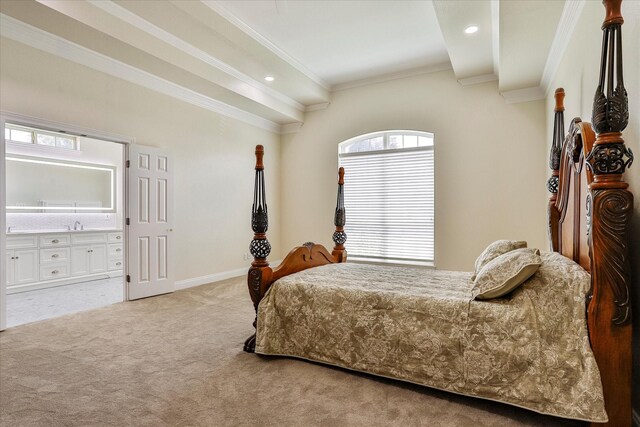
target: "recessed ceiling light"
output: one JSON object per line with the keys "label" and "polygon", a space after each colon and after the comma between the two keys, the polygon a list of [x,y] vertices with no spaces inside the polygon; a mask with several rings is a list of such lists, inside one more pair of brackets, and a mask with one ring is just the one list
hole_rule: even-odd
{"label": "recessed ceiling light", "polygon": [[467,34],[472,34],[477,32],[478,31],[478,27],[474,25],[472,25],[465,28],[464,32]]}
{"label": "recessed ceiling light", "polygon": [[268,82],[272,82],[276,79],[272,76],[266,76],[265,75],[264,80]]}

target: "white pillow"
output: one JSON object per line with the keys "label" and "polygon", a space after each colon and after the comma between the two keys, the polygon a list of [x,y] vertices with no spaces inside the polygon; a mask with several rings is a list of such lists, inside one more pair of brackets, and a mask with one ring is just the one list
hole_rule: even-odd
{"label": "white pillow", "polygon": [[486,264],[478,274],[474,282],[473,293],[474,298],[479,299],[490,299],[503,296],[511,292],[523,283],[537,271],[542,262],[539,251],[535,249],[522,248],[511,251],[497,257]]}
{"label": "white pillow", "polygon": [[475,261],[474,274],[471,279],[474,280],[482,268],[489,262],[499,256],[513,250],[527,247],[527,241],[501,240],[497,240],[489,245],[479,256]]}

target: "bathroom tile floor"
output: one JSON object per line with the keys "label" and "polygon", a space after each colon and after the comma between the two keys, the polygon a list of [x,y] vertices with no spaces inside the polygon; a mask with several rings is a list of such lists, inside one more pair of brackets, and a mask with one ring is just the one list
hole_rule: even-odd
{"label": "bathroom tile floor", "polygon": [[7,327],[11,327],[42,320],[105,306],[123,301],[123,277],[115,277],[44,289],[7,295]]}

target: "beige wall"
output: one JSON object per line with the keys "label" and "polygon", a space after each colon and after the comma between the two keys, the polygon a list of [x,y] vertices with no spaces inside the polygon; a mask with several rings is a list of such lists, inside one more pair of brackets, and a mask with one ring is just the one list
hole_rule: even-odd
{"label": "beige wall", "polygon": [[[579,116],[585,121],[591,122],[592,101],[598,81],[602,35],[600,28],[604,15],[604,9],[600,2],[586,2],[584,9],[552,85],[552,89],[563,87],[566,93],[565,104],[565,125],[568,131],[568,125],[573,117]],[[621,9],[626,22],[623,26],[623,49],[625,86],[629,95],[630,122],[623,134],[626,144],[637,156],[640,154],[640,1],[624,1]],[[640,166],[637,161],[625,174],[625,178],[635,196],[631,235],[631,259],[633,278],[632,294],[634,315],[634,354],[635,366],[640,366]],[[547,148],[550,150],[553,121],[553,90],[547,98]],[[636,412],[640,413],[640,373],[636,368],[634,383],[634,405]]]}
{"label": "beige wall", "polygon": [[435,133],[436,203],[436,263],[438,268],[470,271],[477,256],[492,241],[502,238],[525,239],[534,247],[546,248],[545,140],[544,101],[508,105],[498,93],[496,81],[462,88],[449,70],[336,92],[327,110],[308,113],[303,127],[298,133],[283,136],[282,151],[282,218],[286,231],[283,235],[283,247],[289,248],[309,240],[332,246],[333,212],[335,206],[337,155],[338,144],[346,139],[369,132],[393,129],[401,129],[427,131]]}
{"label": "beige wall", "polygon": [[0,108],[6,111],[98,130],[102,132],[135,137],[136,143],[165,148],[175,160],[175,229],[176,279],[183,280],[248,266],[248,262],[243,259],[251,239],[250,219],[253,185],[253,147],[259,143],[266,146],[267,196],[270,208],[270,223],[269,238],[274,248],[271,259],[280,258],[279,195],[279,136],[123,81],[3,38],[0,42]]}

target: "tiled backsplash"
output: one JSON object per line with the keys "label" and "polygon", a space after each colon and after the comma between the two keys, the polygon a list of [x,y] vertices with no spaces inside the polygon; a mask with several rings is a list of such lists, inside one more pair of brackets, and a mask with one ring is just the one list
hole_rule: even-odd
{"label": "tiled backsplash", "polygon": [[32,230],[40,230],[63,229],[69,226],[73,228],[75,221],[79,221],[85,228],[120,228],[116,218],[117,214],[93,213],[6,213],[6,220],[7,227],[11,227],[11,231]]}

